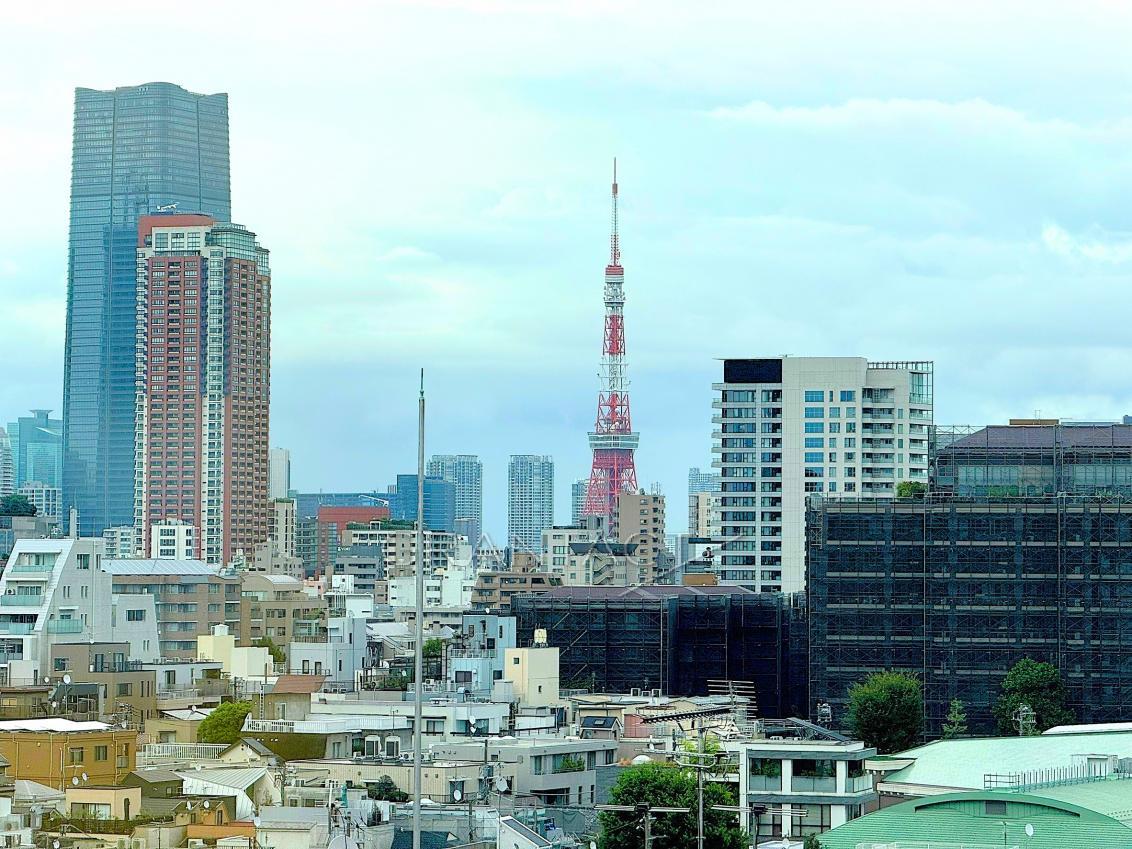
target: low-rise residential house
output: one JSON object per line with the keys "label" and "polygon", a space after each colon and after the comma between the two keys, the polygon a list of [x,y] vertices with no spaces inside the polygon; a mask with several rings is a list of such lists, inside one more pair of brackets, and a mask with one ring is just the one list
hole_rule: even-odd
{"label": "low-rise residential house", "polygon": [[510,790],[517,797],[532,797],[541,805],[592,805],[596,803],[596,768],[616,762],[617,742],[608,740],[553,737],[501,737],[478,741],[458,742],[453,740],[433,745],[432,752],[435,757],[505,764],[511,766],[514,777]]}
{"label": "low-rise residential house", "polygon": [[[427,701],[423,705],[424,726],[421,734],[429,741],[458,737],[497,735],[504,731],[510,714],[510,705],[473,699],[456,691],[431,691],[426,690]],[[401,700],[390,701],[379,693],[366,692],[332,693],[318,693],[314,698],[310,718],[342,716],[363,717],[393,717],[412,719],[414,712],[413,694],[411,690],[402,694]]]}
{"label": "low-rise residential house", "polygon": [[357,715],[342,714],[334,716],[312,715],[300,720],[269,720],[248,717],[241,736],[256,740],[284,761],[313,758],[350,758],[387,754],[397,757],[411,746],[410,721],[402,716],[382,715]]}
{"label": "low-rise residential house", "polygon": [[282,798],[280,789],[276,784],[271,772],[267,767],[257,766],[190,770],[177,772],[184,783],[184,793],[192,794],[235,796],[236,802],[236,814],[238,819],[250,819],[261,806],[280,806]]}
{"label": "low-rise residential house", "polygon": [[[876,755],[876,750],[856,741],[798,719],[759,721],[759,738],[724,742],[724,748],[738,760],[739,798],[751,811],[743,817],[743,826],[752,834],[756,846],[761,839],[772,839],[785,834],[798,839],[820,834],[859,816],[877,800],[872,777],[865,768],[867,760]],[[794,816],[782,817],[783,809],[794,812]]]}
{"label": "low-rise residential house", "polygon": [[337,617],[327,620],[325,635],[317,637],[296,637],[289,644],[287,654],[289,672],[293,675],[306,675],[325,676],[324,689],[353,690],[358,680],[377,662],[369,649],[367,623],[364,618]]}
{"label": "low-rise residential house", "polygon": [[126,787],[118,785],[97,785],[80,783],[76,786],[65,787],[65,814],[74,819],[105,820],[129,820],[141,814],[142,793],[140,787]]}
{"label": "low-rise residential house", "polygon": [[515,595],[540,593],[562,584],[561,576],[549,574],[539,570],[538,562],[530,558],[518,558],[510,567],[497,562],[483,568],[484,557],[482,549],[480,554],[481,566],[472,592],[471,603],[475,609],[497,612],[505,615],[510,613],[512,599]]}
{"label": "low-rise residential house", "polygon": [[77,777],[91,784],[116,784],[134,769],[138,735],[137,731],[116,729],[104,723],[94,721],[79,722],[57,717],[35,719],[0,721],[0,753],[11,765],[11,774],[14,779],[34,781],[60,790],[71,784],[71,779]]}
{"label": "low-rise residential house", "polygon": [[190,708],[159,711],[157,717],[147,720],[146,733],[150,739],[160,743],[196,744],[199,724],[211,713],[214,708],[202,707],[190,707]]}
{"label": "low-rise residential house", "polygon": [[[85,643],[57,643],[51,649],[51,680],[56,683],[52,701],[59,703],[59,714],[70,715],[91,712],[90,718],[106,721],[116,719],[130,723],[142,731],[147,721],[158,716],[156,674],[153,668],[144,668],[142,660],[131,660],[129,643],[93,641]],[[92,695],[93,701],[85,703]]]}

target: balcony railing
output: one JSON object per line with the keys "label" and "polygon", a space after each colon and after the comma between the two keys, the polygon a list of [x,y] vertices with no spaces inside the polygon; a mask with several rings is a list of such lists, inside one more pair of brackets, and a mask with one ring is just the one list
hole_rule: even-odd
{"label": "balcony railing", "polygon": [[873,790],[873,777],[867,774],[856,776],[848,776],[846,782],[846,788],[847,792],[865,792]]}
{"label": "balcony railing", "polygon": [[24,607],[38,607],[42,606],[45,596],[41,594],[15,594],[0,596],[0,606],[9,607],[9,606]]}
{"label": "balcony railing", "polygon": [[199,700],[202,695],[201,691],[196,688],[183,688],[181,689],[170,689],[164,690],[160,689],[156,692],[158,700],[164,700],[168,701],[179,700]]}
{"label": "balcony railing", "polygon": [[51,572],[54,568],[54,564],[17,563],[8,570],[15,573],[32,573]]}
{"label": "balcony railing", "polygon": [[815,777],[794,775],[791,780],[791,791],[796,793],[799,792],[826,792],[831,793],[836,791],[836,779],[833,777]]}
{"label": "balcony railing", "polygon": [[84,626],[81,620],[67,619],[61,620],[49,620],[47,623],[47,632],[57,634],[77,634],[83,632]]}
{"label": "balcony railing", "polygon": [[180,763],[186,763],[218,760],[220,755],[228,746],[221,744],[154,743],[142,746],[137,751],[137,768],[145,768]]}
{"label": "balcony railing", "polygon": [[7,622],[5,623],[0,623],[0,635],[11,635],[15,636],[32,634],[33,625],[31,623],[13,622]]}
{"label": "balcony railing", "polygon": [[782,781],[781,776],[750,775],[748,781],[748,789],[751,791],[780,791],[782,788]]}

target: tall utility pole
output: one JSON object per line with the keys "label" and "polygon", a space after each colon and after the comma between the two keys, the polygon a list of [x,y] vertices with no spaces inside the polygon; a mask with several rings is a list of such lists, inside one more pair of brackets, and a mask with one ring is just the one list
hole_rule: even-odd
{"label": "tall utility pole", "polygon": [[418,436],[417,512],[416,535],[416,555],[415,559],[416,577],[414,680],[415,697],[414,704],[414,787],[413,810],[413,849],[421,849],[422,756],[423,638],[424,592],[423,520],[425,462],[424,432],[425,424],[425,400],[422,368],[420,381]]}

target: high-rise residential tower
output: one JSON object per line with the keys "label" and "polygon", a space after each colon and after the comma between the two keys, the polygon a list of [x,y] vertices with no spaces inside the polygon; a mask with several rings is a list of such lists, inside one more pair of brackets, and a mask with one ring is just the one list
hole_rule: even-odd
{"label": "high-rise residential tower", "polygon": [[807,496],[829,494],[842,497],[892,498],[900,481],[927,482],[928,442],[933,416],[933,368],[930,362],[869,362],[863,358],[778,357],[762,359],[728,359],[723,362],[723,382],[712,386],[718,394],[713,404],[715,467],[721,469],[719,581],[763,591],[797,592],[805,588],[805,513]]}
{"label": "high-rise residential tower", "polygon": [[607,524],[612,522],[618,495],[622,492],[636,492],[637,486],[634,454],[639,442],[639,434],[632,429],[626,357],[626,341],[624,319],[624,270],[621,264],[618,223],[618,184],[614,159],[610,251],[610,259],[605,269],[604,296],[605,313],[601,375],[595,429],[589,435],[589,443],[592,450],[592,467],[584,511],[585,515],[603,518]]}
{"label": "high-rise residential tower", "polygon": [[455,516],[457,520],[468,520],[466,525],[469,541],[474,550],[478,547],[482,533],[483,524],[482,519],[482,464],[477,455],[434,455],[428,463],[427,476],[440,478],[452,484],[455,488]]}
{"label": "high-rise residential tower", "polygon": [[137,277],[135,267],[139,217],[165,206],[178,205],[182,210],[208,214],[223,222],[231,218],[227,94],[196,95],[170,83],[149,83],[106,91],[78,88],[75,97],[67,299],[63,423],[63,513],[77,507],[81,534],[98,535],[107,527],[129,524],[134,520]]}
{"label": "high-rise residential tower", "polygon": [[38,482],[44,486],[58,488],[62,480],[62,420],[50,418],[50,409],[31,410],[32,415],[18,418],[15,422],[9,423],[7,431],[11,442],[16,487],[31,482]]}
{"label": "high-rise residential tower", "polygon": [[707,524],[706,519],[711,508],[718,512],[719,501],[718,494],[720,490],[720,474],[716,472],[704,472],[698,467],[690,467],[688,474],[688,533],[694,536],[702,536],[707,534]]}
{"label": "high-rise residential tower", "polygon": [[196,556],[216,566],[228,563],[240,550],[250,559],[256,545],[269,539],[268,442],[270,379],[270,271],[267,252],[248,229],[199,214],[144,215],[139,222],[136,248],[138,284],[136,343],[139,352],[136,431],[136,523],[140,540],[149,540],[152,523],[179,519],[195,528]]}
{"label": "high-rise residential tower", "polygon": [[290,450],[282,448],[272,448],[269,450],[268,497],[271,501],[289,498],[291,470]]}
{"label": "high-rise residential tower", "polygon": [[583,523],[585,502],[589,484],[589,478],[582,478],[574,481],[571,485],[571,525],[575,526],[579,526]]}
{"label": "high-rise residential tower", "polygon": [[541,553],[543,531],[554,525],[554,467],[552,457],[545,455],[511,455],[509,465],[508,488],[508,532],[509,544],[514,550],[522,552]]}
{"label": "high-rise residential tower", "polygon": [[[424,527],[429,530],[453,533],[455,529],[456,511],[456,487],[449,481],[426,474],[423,484]],[[391,518],[415,522],[417,518],[418,491],[417,474],[398,474],[388,502]]]}
{"label": "high-rise residential tower", "polygon": [[0,427],[0,497],[13,494],[15,487],[15,477],[13,453],[9,436],[4,429]]}

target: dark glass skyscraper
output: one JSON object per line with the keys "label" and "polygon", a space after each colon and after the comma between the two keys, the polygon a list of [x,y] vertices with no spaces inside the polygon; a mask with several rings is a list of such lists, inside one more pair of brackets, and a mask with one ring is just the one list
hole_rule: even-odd
{"label": "dark glass skyscraper", "polygon": [[99,534],[106,527],[134,524],[135,375],[139,366],[136,349],[137,296],[136,253],[139,217],[173,204],[182,212],[202,212],[224,222],[231,220],[227,94],[197,95],[170,83],[150,83],[107,91],[76,88],[74,127],[64,388],[64,441],[63,511],[77,507],[81,534]]}

